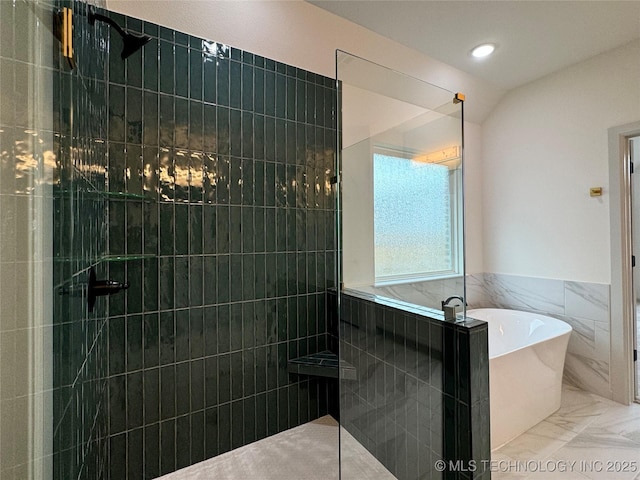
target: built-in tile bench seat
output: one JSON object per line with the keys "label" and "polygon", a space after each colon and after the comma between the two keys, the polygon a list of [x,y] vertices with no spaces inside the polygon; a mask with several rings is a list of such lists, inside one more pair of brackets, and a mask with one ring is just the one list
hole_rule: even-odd
{"label": "built-in tile bench seat", "polygon": [[340,378],[348,380],[356,380],[356,369],[350,364],[344,361],[339,360],[338,355],[327,350],[317,353],[315,353],[292,359],[288,361],[288,371],[295,374],[335,378]]}

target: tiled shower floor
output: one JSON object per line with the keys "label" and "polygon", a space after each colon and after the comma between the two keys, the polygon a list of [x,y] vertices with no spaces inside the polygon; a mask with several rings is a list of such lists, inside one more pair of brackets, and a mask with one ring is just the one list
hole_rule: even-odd
{"label": "tiled shower floor", "polygon": [[[326,416],[317,420],[291,429],[164,476],[159,478],[163,480],[331,480],[338,478],[338,424],[332,417]],[[364,447],[343,431],[343,456],[347,457],[343,463],[345,467],[343,478],[365,480],[391,480],[395,479]]]}

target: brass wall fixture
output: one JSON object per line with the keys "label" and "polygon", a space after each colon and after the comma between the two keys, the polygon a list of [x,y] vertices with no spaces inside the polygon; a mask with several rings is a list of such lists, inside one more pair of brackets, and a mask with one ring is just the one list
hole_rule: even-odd
{"label": "brass wall fixture", "polygon": [[603,188],[601,187],[591,187],[590,190],[590,196],[593,197],[597,197],[602,196],[603,192]]}
{"label": "brass wall fixture", "polygon": [[76,63],[75,63],[73,43],[73,11],[69,8],[65,7],[60,10],[54,12],[54,33],[57,39],[61,42],[62,48],[62,56],[66,59],[68,64],[71,69],[75,68]]}

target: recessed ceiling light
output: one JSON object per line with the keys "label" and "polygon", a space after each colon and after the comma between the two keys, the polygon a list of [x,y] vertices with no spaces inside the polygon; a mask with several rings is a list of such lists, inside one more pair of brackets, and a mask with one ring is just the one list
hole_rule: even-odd
{"label": "recessed ceiling light", "polygon": [[488,56],[493,53],[495,49],[495,45],[493,44],[483,44],[474,48],[471,53],[473,57],[479,58],[483,58]]}

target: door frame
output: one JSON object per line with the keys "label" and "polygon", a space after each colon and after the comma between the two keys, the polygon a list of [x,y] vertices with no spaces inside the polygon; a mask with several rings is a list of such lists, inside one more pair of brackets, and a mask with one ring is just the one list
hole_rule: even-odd
{"label": "door frame", "polygon": [[633,287],[632,254],[633,256],[631,213],[631,174],[628,138],[640,135],[640,121],[608,129],[610,212],[611,291],[610,300],[610,377],[613,399],[627,405],[635,400],[635,363],[633,359],[634,341],[634,312],[635,298]]}

